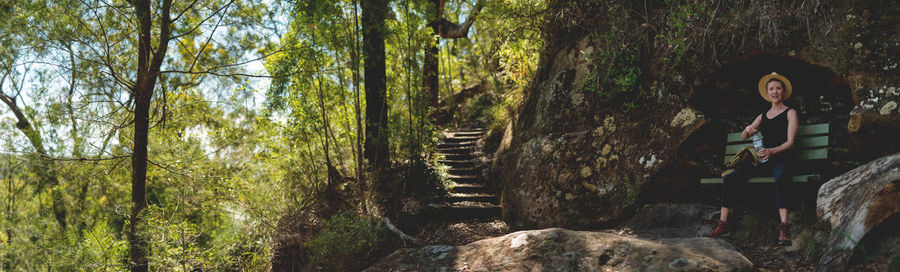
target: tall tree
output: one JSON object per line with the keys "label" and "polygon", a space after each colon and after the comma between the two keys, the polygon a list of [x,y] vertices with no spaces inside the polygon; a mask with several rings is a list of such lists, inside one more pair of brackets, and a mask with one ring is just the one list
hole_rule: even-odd
{"label": "tall tree", "polygon": [[354,92],[354,98],[355,102],[354,114],[356,126],[356,164],[357,180],[360,191],[363,191],[364,188],[362,180],[363,164],[363,146],[362,141],[364,137],[364,133],[362,127],[360,104],[360,82],[359,65],[360,61],[359,38],[359,22],[357,6],[357,0],[352,1],[353,10],[352,21],[352,34],[353,42],[351,50],[352,81]]}
{"label": "tall tree", "polygon": [[170,28],[171,20],[170,10],[173,0],[163,0],[160,12],[161,19],[158,24],[156,51],[152,47],[153,35],[153,25],[151,5],[150,0],[133,0],[132,4],[138,21],[138,59],[135,83],[131,90],[135,101],[134,116],[134,144],[132,158],[132,200],[133,204],[128,235],[132,265],[132,271],[137,272],[148,271],[147,252],[147,242],[145,237],[139,236],[138,229],[141,224],[142,216],[141,212],[146,209],[147,148],[150,122],[150,108],[156,82],[159,76],[161,65],[166,55],[171,32]]}
{"label": "tall tree", "polygon": [[[238,0],[131,0],[121,1],[83,0],[26,1],[0,2],[0,75],[10,75],[0,80],[1,113],[12,113],[16,125],[25,137],[5,139],[12,146],[30,143],[36,156],[28,161],[42,166],[29,171],[22,169],[24,182],[34,177],[44,185],[61,185],[53,193],[53,215],[65,227],[65,212],[69,213],[69,232],[59,238],[39,233],[29,236],[42,238],[32,243],[32,252],[20,247],[15,251],[33,253],[35,260],[49,260],[23,270],[75,270],[79,267],[65,268],[65,261],[78,263],[78,253],[84,251],[92,227],[117,221],[101,233],[124,250],[109,249],[111,262],[126,261],[125,267],[135,271],[168,270],[158,256],[165,256],[168,245],[147,239],[150,235],[170,228],[156,222],[177,222],[185,219],[167,212],[172,199],[165,183],[172,179],[188,183],[211,176],[193,171],[178,172],[186,160],[196,165],[213,160],[206,149],[217,142],[199,142],[192,134],[213,127],[201,120],[218,116],[224,119],[220,124],[255,118],[225,117],[225,113],[189,112],[190,108],[222,102],[204,96],[225,93],[229,98],[241,91],[229,87],[233,83],[250,85],[241,77],[247,56],[263,50],[271,36],[255,35],[269,10],[263,2]],[[77,206],[64,210],[56,199],[68,199],[76,195]],[[50,216],[34,216],[33,225],[22,228],[44,227]],[[167,156],[177,143],[198,150],[181,150],[173,156]],[[44,196],[33,201],[43,214],[48,206]],[[206,202],[202,206],[190,204],[186,207],[211,213]],[[105,208],[131,206],[131,210],[121,214]],[[247,97],[218,104],[245,105]],[[165,211],[167,218],[161,221],[158,213],[147,210]],[[212,185],[202,184],[204,189],[221,185],[222,178]],[[21,58],[8,58],[18,51],[25,52]],[[219,135],[233,133],[217,126]],[[21,95],[11,86],[25,86]],[[83,183],[81,192],[67,192]],[[178,204],[187,202],[185,195],[179,195]],[[23,73],[24,67],[34,66],[33,72]],[[24,84],[8,84],[21,77]],[[118,243],[121,236],[127,237],[128,243]],[[84,202],[96,206],[79,209]],[[21,41],[13,47],[4,41]],[[173,104],[189,98],[191,103]],[[22,268],[13,262],[13,271]],[[190,224],[203,224],[192,218]],[[85,161],[96,163],[91,168]],[[60,258],[55,256],[76,253]],[[147,209],[151,205],[161,209]]]}
{"label": "tall tree", "polygon": [[364,75],[366,102],[366,132],[364,154],[369,163],[377,170],[387,169],[390,163],[388,133],[388,110],[386,96],[385,38],[386,34],[385,20],[388,10],[387,0],[372,0],[370,1],[361,1],[362,15],[363,48],[364,62]]}
{"label": "tall tree", "polygon": [[[80,11],[64,11],[60,17],[73,21],[74,28],[64,30],[80,51],[79,61],[91,64],[97,69],[84,74],[100,75],[84,88],[103,86],[94,92],[98,100],[113,101],[114,112],[126,111],[134,114],[128,122],[133,128],[133,139],[119,139],[131,142],[131,210],[126,235],[129,245],[130,265],[131,271],[148,271],[149,246],[146,235],[145,214],[147,209],[148,149],[152,121],[164,125],[167,117],[167,94],[175,90],[197,86],[210,77],[223,83],[243,75],[240,60],[261,38],[251,31],[256,24],[262,23],[261,13],[237,0],[200,0],[185,2],[138,0],[130,0],[127,5],[110,5],[106,2],[82,1],[75,4]],[[114,82],[116,85],[101,85],[95,82]],[[225,26],[232,26],[231,31],[223,35]],[[170,50],[169,44],[177,41],[175,50]],[[128,125],[116,125],[118,130]],[[248,29],[238,31],[242,26]]]}
{"label": "tall tree", "polygon": [[438,107],[439,89],[439,53],[438,46],[440,39],[451,39],[466,38],[471,27],[477,18],[483,6],[482,0],[477,0],[476,4],[471,10],[465,22],[461,24],[454,23],[444,18],[444,10],[445,0],[428,0],[430,5],[427,6],[426,17],[428,24],[433,30],[435,36],[431,37],[436,41],[425,47],[425,57],[423,65],[423,84],[426,90],[428,90],[431,96],[431,103],[433,107]]}

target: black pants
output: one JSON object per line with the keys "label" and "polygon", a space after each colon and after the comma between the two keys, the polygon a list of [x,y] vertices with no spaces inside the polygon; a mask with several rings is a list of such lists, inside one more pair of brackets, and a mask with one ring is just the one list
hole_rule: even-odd
{"label": "black pants", "polygon": [[788,160],[782,159],[772,159],[756,167],[749,166],[738,168],[724,177],[723,181],[721,199],[721,206],[729,208],[732,207],[733,201],[736,195],[736,183],[741,183],[746,181],[749,177],[768,174],[770,173],[775,180],[775,197],[777,208],[786,208],[783,194],[786,183],[790,181],[789,169],[791,169]]}

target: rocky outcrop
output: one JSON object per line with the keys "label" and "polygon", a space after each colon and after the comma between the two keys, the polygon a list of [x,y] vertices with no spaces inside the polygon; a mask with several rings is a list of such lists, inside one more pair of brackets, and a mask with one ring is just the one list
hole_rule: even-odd
{"label": "rocky outcrop", "polygon": [[900,135],[900,110],[897,105],[900,101],[900,86],[885,85],[876,90],[869,90],[857,96],[860,101],[851,112],[847,128],[850,133],[850,148],[855,152],[853,160],[868,160],[887,155],[900,150],[900,142],[896,141],[897,135]]}
{"label": "rocky outcrop", "polygon": [[574,231],[557,228],[516,232],[500,237],[482,240],[461,246],[432,246],[415,249],[400,249],[365,271],[749,271],[753,266],[751,262],[735,251],[727,242],[709,238],[684,238],[649,240],[630,238],[602,232]]}
{"label": "rocky outcrop", "polygon": [[663,238],[668,237],[700,237],[712,230],[714,220],[718,218],[719,207],[701,204],[654,203],[646,205],[640,208],[636,213],[625,225],[633,232],[641,237]]}
{"label": "rocky outcrop", "polygon": [[[846,271],[847,263],[854,250],[869,233],[873,229],[900,213],[900,153],[892,155],[878,159],[831,180],[826,183],[819,189],[818,198],[817,212],[821,219],[831,224],[833,229],[825,246],[829,249],[819,261],[819,271]],[[888,231],[887,235],[896,235],[896,228]],[[894,243],[893,248],[897,248],[897,239],[893,239]]]}
{"label": "rocky outcrop", "polygon": [[[759,76],[775,71],[792,79],[794,92],[787,104],[799,111],[802,124],[832,123],[830,159],[847,160],[848,124],[851,108],[878,107],[879,118],[863,118],[855,138],[858,143],[888,135],[877,120],[893,120],[900,110],[893,107],[898,97],[891,88],[900,85],[896,56],[900,45],[894,26],[900,23],[897,2],[879,3],[868,1],[799,2],[737,1],[727,2],[629,3],[586,1],[552,1],[549,13],[554,15],[545,27],[548,36],[537,75],[495,155],[491,175],[502,189],[503,216],[512,228],[600,226],[630,214],[648,191],[656,195],[646,197],[657,202],[660,195],[682,202],[704,199],[715,204],[712,194],[702,195],[697,182],[699,176],[720,173],[722,142],[725,132],[738,131],[768,106],[755,90]],[[877,152],[896,152],[899,147],[894,141]],[[823,176],[832,177],[847,169],[825,170]],[[639,16],[591,16],[597,14],[643,14]],[[872,107],[865,104],[876,96],[881,98]]]}

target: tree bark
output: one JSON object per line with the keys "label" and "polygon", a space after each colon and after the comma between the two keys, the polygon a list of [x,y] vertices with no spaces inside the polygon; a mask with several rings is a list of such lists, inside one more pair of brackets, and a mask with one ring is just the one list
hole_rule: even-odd
{"label": "tree bark", "polygon": [[439,90],[438,71],[439,63],[438,56],[439,52],[437,45],[441,38],[448,39],[466,38],[469,30],[471,26],[477,18],[483,5],[482,1],[478,0],[464,23],[460,25],[449,21],[443,18],[443,8],[445,0],[429,0],[431,5],[426,12],[426,17],[428,24],[433,30],[438,37],[433,37],[435,41],[434,45],[426,46],[423,67],[423,83],[425,88],[431,96],[431,103],[434,108],[438,107]]}
{"label": "tree bark", "polygon": [[[321,85],[322,76],[321,73],[321,68],[316,55],[317,53],[313,51],[313,60],[316,67],[316,75],[319,105],[323,123],[324,153],[326,165],[326,169],[330,169],[332,165],[329,152],[329,129],[330,127],[327,116],[327,111],[325,105],[324,91]],[[332,183],[331,175],[326,175],[326,185],[331,187]],[[312,35],[313,39],[312,44],[316,46],[315,33],[314,29]]]}
{"label": "tree bark", "polygon": [[426,17],[435,34],[430,37],[433,40],[426,44],[423,63],[423,84],[425,89],[428,90],[431,105],[434,109],[438,107],[439,89],[438,68],[439,63],[438,56],[439,51],[438,47],[440,29],[437,23],[441,17],[443,6],[442,0],[430,0],[431,4],[426,11]]}
{"label": "tree bark", "polygon": [[134,118],[134,144],[132,158],[132,204],[131,221],[128,228],[127,237],[130,245],[131,271],[140,272],[148,271],[147,256],[149,252],[147,240],[140,232],[143,221],[143,211],[147,208],[146,195],[147,162],[148,156],[149,116],[150,107],[156,81],[159,75],[161,65],[166,52],[170,36],[170,16],[171,0],[164,0],[160,11],[161,19],[159,26],[159,43],[155,51],[151,48],[153,23],[150,0],[136,0],[132,2],[139,25],[138,38],[138,61],[135,84],[132,88],[132,95],[135,101]]}
{"label": "tree bark", "polygon": [[855,248],[863,246],[862,239],[870,234],[880,238],[882,234],[872,234],[883,223],[887,223],[888,219],[900,212],[900,170],[900,153],[896,153],[875,160],[832,179],[821,186],[818,191],[817,201],[817,214],[821,220],[830,223],[832,230],[827,241],[824,246],[825,251],[817,266],[817,271],[846,271]]}
{"label": "tree bark", "polygon": [[361,1],[362,13],[363,51],[365,60],[364,67],[366,106],[366,131],[364,155],[370,165],[377,170],[383,170],[388,168],[390,161],[388,144],[386,90],[385,53],[384,39],[386,30],[384,23],[388,8],[387,0],[373,0],[369,1]]}

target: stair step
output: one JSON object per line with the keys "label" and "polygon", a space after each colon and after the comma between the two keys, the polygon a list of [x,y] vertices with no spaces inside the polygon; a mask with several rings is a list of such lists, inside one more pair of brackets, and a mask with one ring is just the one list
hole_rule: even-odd
{"label": "stair step", "polygon": [[470,160],[475,158],[474,154],[468,153],[457,154],[449,153],[435,153],[435,155],[443,156],[445,159],[450,160]]}
{"label": "stair step", "polygon": [[486,132],[487,130],[486,128],[480,127],[472,127],[468,128],[459,128],[452,131],[453,132]]}
{"label": "stair step", "polygon": [[438,147],[437,150],[438,152],[446,154],[468,154],[473,155],[471,154],[477,153],[470,147]]}
{"label": "stair step", "polygon": [[468,147],[472,147],[474,146],[476,142],[474,141],[467,141],[465,142],[446,142],[438,143],[437,146],[439,148],[451,148]]}
{"label": "stair step", "polygon": [[474,175],[449,175],[449,179],[454,182],[457,183],[473,183],[480,184],[483,182],[478,176]]}
{"label": "stair step", "polygon": [[457,142],[477,141],[478,140],[482,138],[479,136],[454,136],[452,137],[448,137],[441,140],[446,143]]}
{"label": "stair step", "polygon": [[473,167],[476,165],[477,161],[473,160],[448,160],[444,159],[446,160],[439,160],[436,162],[441,163],[455,168],[468,167]]}
{"label": "stair step", "polygon": [[468,183],[455,183],[450,191],[451,194],[463,194],[484,193],[491,193],[492,189],[484,184]]}
{"label": "stair step", "polygon": [[448,132],[443,132],[444,135],[448,137],[472,136],[476,136],[480,137],[484,135],[487,131],[446,131]]}
{"label": "stair step", "polygon": [[445,215],[452,220],[462,220],[474,218],[480,218],[497,217],[501,216],[502,208],[498,205],[469,206],[458,205],[454,204],[448,205],[445,209]]}
{"label": "stair step", "polygon": [[469,176],[478,175],[478,169],[477,169],[473,167],[454,167],[447,170],[450,175],[466,176]]}
{"label": "stair step", "polygon": [[449,202],[476,202],[489,203],[495,205],[499,204],[499,198],[495,194],[481,193],[472,193],[468,194],[458,193],[452,193],[449,197]]}

